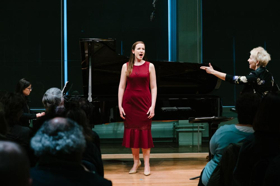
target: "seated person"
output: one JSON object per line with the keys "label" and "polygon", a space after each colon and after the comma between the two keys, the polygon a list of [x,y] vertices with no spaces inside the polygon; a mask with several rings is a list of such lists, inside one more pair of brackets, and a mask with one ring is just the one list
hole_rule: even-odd
{"label": "seated person", "polygon": [[83,163],[89,170],[94,171],[100,175],[100,176],[104,177],[104,169],[100,151],[97,145],[96,144],[96,136],[93,132],[91,128],[89,127],[88,120],[86,114],[79,104],[79,97],[65,101],[65,117],[69,118],[76,122],[81,126],[83,127],[83,133],[85,137],[86,142],[86,146],[85,151],[84,150],[82,161],[83,159]]}
{"label": "seated person", "polygon": [[244,76],[240,76],[232,75],[215,70],[209,62],[209,66],[201,66],[200,69],[204,70],[209,74],[211,74],[222,80],[238,85],[244,85],[243,89],[241,93],[241,94],[246,93],[256,93],[262,96],[266,94],[271,91],[277,91],[278,87],[275,82],[274,79],[273,75],[270,73],[266,67],[271,59],[270,54],[262,47],[255,47],[257,48],[253,48],[250,52],[250,56],[248,60],[249,64],[249,68],[252,70],[249,74],[249,75]]}
{"label": "seated person", "polygon": [[12,142],[4,141],[0,141],[0,181],[1,185],[6,186],[31,186],[32,181],[29,174],[29,162],[24,150],[18,145]]}
{"label": "seated person", "polygon": [[263,97],[256,115],[253,125],[254,131],[255,129],[254,135],[251,136],[244,141],[241,147],[235,169],[233,173],[233,185],[243,186],[254,185],[264,185],[263,183],[267,168],[276,156],[280,155],[280,129],[279,120],[278,113],[279,115],[280,96],[280,92],[276,92],[274,93],[269,93]]}
{"label": "seated person", "polygon": [[62,93],[63,92],[59,89],[54,87],[49,89],[44,93],[42,100],[42,102],[46,110],[45,113],[45,115],[37,119],[35,123],[34,121],[33,128],[33,134],[32,136],[38,131],[41,126],[45,121],[53,118],[60,115],[60,111],[62,110],[63,112],[64,108],[64,99]]}
{"label": "seated person", "polygon": [[107,180],[96,174],[87,170],[82,164],[82,155],[86,145],[86,142],[81,127],[75,122],[69,119],[57,117],[45,122],[36,134],[31,141],[31,145],[36,155],[40,157],[40,159],[35,167],[31,168],[31,177],[33,180],[33,186],[58,186],[65,185],[70,186],[75,185],[86,186],[90,185],[101,186],[112,185],[111,181]]}
{"label": "seated person", "polygon": [[5,118],[6,121],[8,126],[8,130],[6,132],[6,140],[13,141],[19,144],[23,147],[28,151],[29,149],[29,145],[30,139],[31,129],[28,127],[21,126],[20,122],[20,118],[22,114],[22,108],[25,102],[21,95],[14,93],[5,93],[5,94],[1,96],[0,101],[3,105],[4,106]]}
{"label": "seated person", "polygon": [[25,101],[25,103],[22,109],[23,111],[23,112],[20,118],[20,122],[22,126],[24,126],[29,127],[30,123],[31,120],[42,116],[45,114],[44,112],[40,113],[36,113],[30,110],[29,105],[29,100],[28,98],[32,90],[32,86],[31,82],[24,78],[23,78],[19,80],[16,87],[16,93],[20,94],[24,99]]}
{"label": "seated person", "polygon": [[270,162],[266,171],[263,183],[263,185],[267,186],[271,186],[280,185],[280,181],[279,177],[280,173],[280,153],[279,155],[272,159],[272,161]]}
{"label": "seated person", "polygon": [[220,160],[220,161],[213,172],[208,182],[208,186],[223,186],[232,185],[233,173],[236,163],[238,159],[238,155],[243,141],[236,143],[232,143],[227,146],[224,151]]}
{"label": "seated person", "polygon": [[236,108],[238,116],[238,124],[226,125],[220,127],[215,133],[212,137],[210,141],[210,151],[213,157],[207,164],[203,170],[199,183],[199,185],[203,185],[206,186],[214,170],[218,164],[226,147],[231,143],[236,143],[243,140],[248,136],[252,135],[254,131],[252,125],[260,100],[260,96],[256,94],[250,93],[245,93],[239,97],[236,103]]}

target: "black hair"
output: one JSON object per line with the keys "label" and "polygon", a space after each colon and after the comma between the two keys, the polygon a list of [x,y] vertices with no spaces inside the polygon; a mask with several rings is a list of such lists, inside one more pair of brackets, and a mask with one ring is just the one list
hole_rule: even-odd
{"label": "black hair", "polygon": [[19,80],[16,87],[16,93],[23,94],[23,90],[30,86],[31,84],[31,82],[24,78],[23,78]]}
{"label": "black hair", "polygon": [[236,109],[238,116],[238,120],[240,124],[251,124],[252,126],[257,110],[260,103],[261,98],[262,97],[257,94],[251,93],[245,93],[241,95],[240,96],[236,102]]}
{"label": "black hair", "polygon": [[93,137],[91,128],[89,124],[89,120],[87,111],[88,111],[86,106],[85,105],[84,99],[83,99],[78,96],[75,96],[65,100],[65,109],[66,109],[65,113],[65,117],[69,118],[76,122],[83,127],[84,130],[83,131],[86,141],[94,141],[94,137]]}
{"label": "black hair", "polygon": [[278,91],[276,92],[271,92],[264,96],[261,102],[254,121],[253,126],[254,130],[257,131],[267,132],[276,133],[280,133],[279,117],[278,116],[279,112],[280,98],[280,92]]}

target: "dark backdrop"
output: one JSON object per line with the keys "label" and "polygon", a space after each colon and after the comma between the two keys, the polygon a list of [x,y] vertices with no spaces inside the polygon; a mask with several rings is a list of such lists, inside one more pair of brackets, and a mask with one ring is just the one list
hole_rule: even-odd
{"label": "dark backdrop", "polygon": [[[1,90],[14,91],[16,83],[20,78],[25,77],[31,81],[34,88],[30,96],[31,107],[42,107],[41,100],[43,93],[50,87],[61,87],[61,52],[60,48],[61,38],[61,5],[59,0],[51,0],[47,1],[39,0],[6,0],[1,2],[0,11],[0,64]],[[70,0],[68,4],[68,37],[69,79],[73,84],[73,89],[82,92],[82,78],[80,62],[81,62],[79,43],[79,38],[115,38],[117,42],[117,52],[124,55],[129,55],[131,44],[138,40],[142,40],[146,43],[147,57],[151,60],[168,61],[168,35],[167,0],[157,0],[156,15],[155,21],[151,22],[150,17],[152,10],[152,0],[137,1],[125,0],[84,0],[78,1]],[[239,0],[233,1],[212,0],[210,1],[202,0],[203,4],[203,62],[210,62],[218,66],[225,72],[233,74],[244,75],[250,72],[247,60],[251,49],[258,46],[264,46],[271,55],[272,59],[267,68],[272,72],[279,84],[280,79],[278,71],[280,58],[278,52],[279,48],[279,12],[274,1],[243,1]],[[224,105],[232,105],[242,86],[234,86],[223,82],[219,90],[215,90],[212,94],[221,95]]]}
{"label": "dark backdrop", "polygon": [[44,91],[50,87],[60,87],[60,72],[61,74],[60,62],[60,2],[55,0],[47,1],[23,0],[25,1],[15,0],[6,0],[1,2],[0,11],[1,20],[0,21],[0,68],[1,86],[0,90],[10,91],[14,91],[18,80],[24,77],[28,79],[32,82],[33,90],[30,97],[31,102],[31,106],[42,107],[41,99]]}
{"label": "dark backdrop", "polygon": [[[61,2],[58,0],[51,0],[47,1],[41,0],[6,0],[1,2],[0,10],[1,14],[0,27],[0,68],[1,86],[0,90],[14,91],[17,81],[24,77],[29,79],[32,82],[33,90],[30,96],[30,107],[42,107],[41,99],[44,93],[48,88],[53,87],[61,88]],[[153,10],[152,4],[152,0],[139,1],[123,0],[118,1],[114,0],[81,0],[83,1],[68,0],[68,56],[69,62],[68,77],[69,81],[73,83],[72,91],[76,90],[82,95],[82,87],[81,60],[79,44],[79,38],[114,38],[117,42],[117,53],[129,56],[131,45],[138,40],[143,40],[146,44],[146,53],[149,60],[167,60],[168,56],[167,15],[167,0],[157,2],[156,18],[151,23],[150,16]]]}

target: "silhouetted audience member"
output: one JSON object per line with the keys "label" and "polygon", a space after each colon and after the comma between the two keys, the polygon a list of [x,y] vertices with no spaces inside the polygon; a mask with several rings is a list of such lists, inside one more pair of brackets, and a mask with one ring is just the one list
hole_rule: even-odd
{"label": "silhouetted audience member", "polygon": [[[233,175],[233,185],[238,186],[265,185],[264,180],[265,176],[270,177],[266,173],[267,168],[273,161],[274,158],[280,155],[280,132],[279,115],[280,95],[279,91],[275,93],[270,93],[263,97],[259,108],[254,121],[253,126],[255,133],[243,143],[240,150],[238,159]],[[275,185],[279,185],[276,182]],[[278,177],[279,180],[279,174]]]}
{"label": "silhouetted audience member", "polygon": [[74,98],[67,101],[65,101],[65,107],[66,111],[65,117],[69,118],[76,122],[81,126],[83,127],[83,133],[85,137],[86,141],[86,145],[85,152],[84,150],[82,161],[83,159],[83,163],[89,170],[94,171],[100,175],[100,176],[104,177],[104,169],[100,150],[99,149],[95,143],[95,136],[98,134],[94,134],[94,133],[88,123],[88,120],[86,114],[82,108],[81,110],[80,104],[79,102],[80,98],[75,98],[74,96]]}
{"label": "silhouetted audience member", "polygon": [[91,185],[101,186],[112,185],[111,181],[107,180],[96,174],[87,170],[82,164],[82,155],[86,145],[86,142],[82,131],[82,127],[75,122],[69,119],[58,117],[45,122],[36,134],[31,141],[31,146],[34,150],[35,154],[40,157],[40,159],[35,167],[31,169],[31,176],[33,180],[33,186],[58,186],[65,185],[69,186],[84,185],[86,186]]}
{"label": "silhouetted audience member", "polygon": [[30,177],[29,170],[30,169],[29,165],[29,161],[24,151],[20,146],[15,143],[6,141],[0,141],[0,185],[7,186],[31,186],[32,181]]}
{"label": "silhouetted audience member", "polygon": [[[94,115],[95,111],[94,113],[94,108],[93,104],[90,103],[87,99],[80,97],[79,97],[78,101],[81,108],[86,113],[88,124],[91,129],[94,128],[94,124],[93,123],[94,117],[99,117]],[[93,139],[94,137],[94,142],[98,148],[101,153],[100,142],[100,138],[98,134],[93,130],[92,129]]]}
{"label": "silhouetted audience member", "polygon": [[236,108],[238,116],[238,124],[225,125],[218,128],[218,129],[212,137],[210,141],[210,150],[213,157],[207,164],[203,170],[200,181],[198,185],[208,185],[209,180],[213,172],[222,158],[222,155],[226,148],[230,143],[237,143],[243,140],[247,137],[253,134],[254,131],[252,126],[253,122],[258,106],[260,102],[260,96],[256,94],[252,93],[245,93],[240,96],[236,102]]}
{"label": "silhouetted audience member", "polygon": [[273,159],[269,164],[265,174],[263,185],[264,186],[273,186],[280,185],[280,178],[279,180],[280,173],[280,154],[274,158]]}
{"label": "silhouetted audience member", "polygon": [[5,117],[5,118],[8,124],[8,130],[6,135],[6,139],[10,141],[13,141],[19,144],[23,147],[24,147],[28,152],[30,139],[31,129],[27,127],[21,126],[19,121],[20,117],[22,114],[22,108],[24,104],[24,100],[21,95],[14,93],[5,93],[2,97],[1,95],[0,102],[4,105]]}
{"label": "silhouetted audience member", "polygon": [[6,139],[6,135],[8,131],[8,127],[7,122],[5,118],[5,115],[4,106],[0,101],[0,140],[2,140]]}

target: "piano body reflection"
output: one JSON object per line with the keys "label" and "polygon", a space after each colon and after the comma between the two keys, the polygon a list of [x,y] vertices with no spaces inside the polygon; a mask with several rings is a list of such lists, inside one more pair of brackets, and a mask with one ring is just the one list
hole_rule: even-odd
{"label": "piano body reflection", "polygon": [[[155,116],[152,120],[188,120],[189,117],[205,117],[220,116],[222,112],[221,102],[220,97],[208,94],[220,86],[220,80],[214,76],[208,74],[199,69],[202,64],[189,63],[171,62],[151,61],[155,65],[158,91],[155,112]],[[122,120],[119,115],[118,104],[118,88],[122,65],[128,61],[128,57],[116,54],[116,41],[111,39],[85,38],[87,39],[80,39],[80,43],[82,62],[83,87],[84,95],[94,106],[93,119],[92,124],[101,124],[113,122],[121,122]]]}

